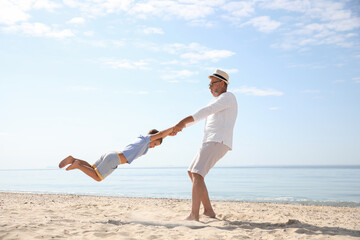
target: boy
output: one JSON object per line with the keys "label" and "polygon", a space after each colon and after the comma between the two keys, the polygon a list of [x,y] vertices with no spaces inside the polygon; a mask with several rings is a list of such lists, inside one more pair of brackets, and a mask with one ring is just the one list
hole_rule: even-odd
{"label": "boy", "polygon": [[100,182],[113,172],[120,164],[130,163],[137,158],[141,156],[146,154],[149,148],[154,148],[162,143],[162,139],[169,135],[169,134],[173,132],[173,127],[162,131],[159,131],[155,129],[149,131],[148,135],[145,137],[141,135],[136,139],[134,143],[127,145],[122,152],[110,152],[103,155],[91,166],[88,162],[74,158],[70,155],[59,163],[59,168],[62,168],[69,164],[72,164],[65,169],[68,170],[78,169],[80,170],[95,180]]}

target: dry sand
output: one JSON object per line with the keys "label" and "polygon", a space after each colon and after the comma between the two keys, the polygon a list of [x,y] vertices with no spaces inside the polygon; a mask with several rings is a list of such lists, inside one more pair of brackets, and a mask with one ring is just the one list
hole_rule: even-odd
{"label": "dry sand", "polygon": [[200,222],[181,220],[189,214],[190,200],[162,199],[130,198],[64,195],[0,193],[0,239],[170,239],[275,239],[360,239],[360,208],[292,205],[285,204],[235,202],[213,202],[214,208],[217,214],[217,219],[212,219],[201,215]]}

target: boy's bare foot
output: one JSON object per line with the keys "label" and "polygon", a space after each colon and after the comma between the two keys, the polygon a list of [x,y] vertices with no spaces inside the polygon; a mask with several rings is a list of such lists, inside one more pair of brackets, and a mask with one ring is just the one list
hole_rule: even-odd
{"label": "boy's bare foot", "polygon": [[78,160],[77,160],[73,161],[73,162],[70,166],[66,168],[66,171],[73,170],[73,169],[77,169],[80,163]]}
{"label": "boy's bare foot", "polygon": [[196,220],[194,221],[199,221],[199,217],[195,217],[195,215],[191,213],[189,216],[184,219],[185,220],[191,221]]}
{"label": "boy's bare foot", "polygon": [[76,159],[71,156],[69,156],[63,160],[59,163],[59,168],[62,168],[69,164],[72,164],[74,161]]}
{"label": "boy's bare foot", "polygon": [[211,218],[216,218],[216,215],[214,211],[204,211],[203,214],[208,217]]}

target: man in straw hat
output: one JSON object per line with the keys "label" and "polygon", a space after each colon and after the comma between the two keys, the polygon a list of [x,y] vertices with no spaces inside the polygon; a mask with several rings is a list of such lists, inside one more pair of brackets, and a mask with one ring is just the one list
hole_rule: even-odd
{"label": "man in straw hat", "polygon": [[227,91],[227,87],[229,83],[229,77],[227,73],[221,70],[217,69],[213,74],[209,76],[210,81],[209,88],[211,93],[214,97],[208,105],[195,113],[183,119],[174,127],[174,131],[171,135],[175,135],[189,124],[197,122],[206,118],[204,133],[203,144],[194,158],[188,169],[188,173],[192,181],[192,207],[190,215],[186,219],[199,221],[199,215],[200,205],[202,202],[204,209],[204,215],[215,219],[216,215],[211,205],[206,185],[204,179],[209,171],[228,151],[232,149],[233,131],[237,115],[237,100],[233,93]]}

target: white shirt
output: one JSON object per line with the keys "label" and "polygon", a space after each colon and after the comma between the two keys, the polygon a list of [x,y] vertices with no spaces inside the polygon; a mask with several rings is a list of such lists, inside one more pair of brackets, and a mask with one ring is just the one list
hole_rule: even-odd
{"label": "white shirt", "polygon": [[233,131],[235,123],[237,116],[238,107],[236,98],[234,94],[230,92],[223,92],[220,96],[216,97],[205,107],[199,110],[191,116],[194,118],[194,123],[206,118],[206,121],[204,131],[204,135],[203,142],[219,142],[224,144],[230,148],[230,150],[232,149],[233,137]]}

